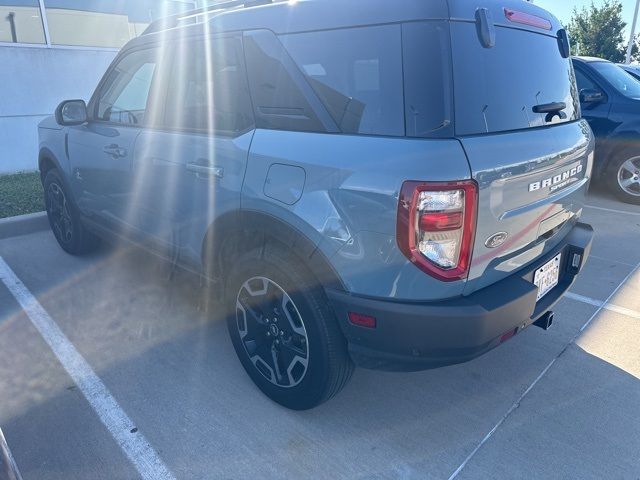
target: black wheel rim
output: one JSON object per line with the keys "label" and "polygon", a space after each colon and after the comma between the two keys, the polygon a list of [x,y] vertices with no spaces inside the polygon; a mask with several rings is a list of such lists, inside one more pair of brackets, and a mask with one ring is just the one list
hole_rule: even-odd
{"label": "black wheel rim", "polygon": [[635,196],[640,196],[640,157],[635,157],[627,160],[620,166],[618,173],[618,183],[621,189],[626,193]]}
{"label": "black wheel rim", "polygon": [[271,383],[280,387],[289,388],[296,386],[303,380],[307,372],[309,357],[309,348],[307,332],[299,311],[292,299],[277,283],[265,277],[253,277],[242,285],[237,295],[236,314],[238,333],[245,352],[257,371]]}
{"label": "black wheel rim", "polygon": [[60,186],[55,183],[51,183],[48,188],[47,195],[47,212],[54,232],[59,239],[65,243],[70,243],[73,238],[73,224],[69,213],[68,204],[64,192]]}

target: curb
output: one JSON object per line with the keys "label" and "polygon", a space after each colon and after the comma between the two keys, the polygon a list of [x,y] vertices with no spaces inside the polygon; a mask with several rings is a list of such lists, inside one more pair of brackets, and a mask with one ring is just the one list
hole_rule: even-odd
{"label": "curb", "polygon": [[1,219],[0,220],[0,239],[29,234],[48,229],[49,225],[46,212],[38,212],[38,213],[23,215]]}

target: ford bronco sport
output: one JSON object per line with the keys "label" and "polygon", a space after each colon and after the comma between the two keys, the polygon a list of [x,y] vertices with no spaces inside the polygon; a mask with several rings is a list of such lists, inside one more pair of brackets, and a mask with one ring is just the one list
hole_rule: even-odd
{"label": "ford bronco sport", "polygon": [[545,11],[522,0],[305,0],[264,5],[234,1],[157,22],[120,52],[89,101],[69,100],[40,125],[40,165],[50,225],[62,249],[74,255],[89,250],[98,236],[114,235],[141,242],[185,267],[200,270],[223,305],[229,307],[228,325],[233,345],[247,373],[266,395],[288,408],[309,409],[334,396],[349,379],[355,365],[377,369],[413,371],[469,361],[535,324],[547,328],[553,319],[552,308],[572,284],[589,256],[593,229],[579,221],[591,175],[595,140],[587,123],[582,120],[567,36],[558,21]]}

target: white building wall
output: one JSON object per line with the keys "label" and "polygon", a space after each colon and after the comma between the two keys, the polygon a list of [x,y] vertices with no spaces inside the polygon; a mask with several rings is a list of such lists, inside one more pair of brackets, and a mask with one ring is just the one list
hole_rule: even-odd
{"label": "white building wall", "polygon": [[45,117],[53,114],[56,107],[62,100],[80,98],[88,101],[99,81],[116,54],[116,50],[82,49],[0,46],[0,174],[36,170],[38,153],[37,125]]}

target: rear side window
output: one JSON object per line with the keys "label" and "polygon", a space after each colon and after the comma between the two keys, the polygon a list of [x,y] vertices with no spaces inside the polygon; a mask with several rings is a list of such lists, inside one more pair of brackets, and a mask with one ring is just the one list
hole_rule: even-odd
{"label": "rear side window", "polygon": [[343,133],[395,136],[405,135],[403,93],[401,25],[397,25],[382,26],[281,35],[281,41]]}
{"label": "rear side window", "polygon": [[168,91],[165,110],[164,126],[174,129],[204,132],[217,132],[233,134],[244,131],[253,126],[253,117],[248,86],[242,62],[242,47],[240,38],[229,37],[209,39],[201,38],[191,39],[178,43],[174,49],[173,66],[169,74]]}
{"label": "rear side window", "polygon": [[448,22],[438,21],[407,23],[402,28],[404,71],[405,101],[406,135],[412,137],[440,138],[453,136],[452,79],[450,45],[450,34]]}
{"label": "rear side window", "polygon": [[574,121],[579,115],[578,95],[572,66],[569,59],[562,58],[557,38],[524,30],[496,26],[496,42],[494,48],[484,48],[479,41],[476,25],[472,23],[452,22],[451,31],[454,70],[456,133],[460,135],[480,134],[523,129],[549,125],[545,120],[546,114],[533,112],[533,106],[563,101],[566,105],[562,120],[555,116],[552,123]]}

